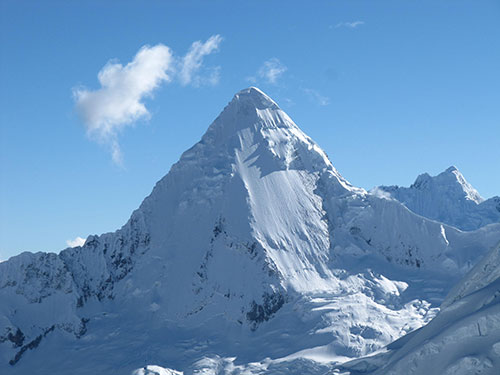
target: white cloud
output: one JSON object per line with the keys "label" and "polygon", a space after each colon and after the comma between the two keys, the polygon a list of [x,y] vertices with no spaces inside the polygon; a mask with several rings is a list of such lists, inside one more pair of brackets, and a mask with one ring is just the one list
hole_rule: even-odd
{"label": "white cloud", "polygon": [[80,237],[76,237],[75,239],[71,240],[67,240],[66,242],[67,246],[71,247],[75,247],[82,246],[84,245],[86,240],[85,239]]}
{"label": "white cloud", "polygon": [[131,62],[124,66],[112,59],[98,72],[98,78],[101,88],[94,90],[90,90],[84,87],[73,88],[73,94],[76,104],[76,108],[86,128],[88,137],[106,146],[111,150],[113,160],[117,165],[122,165],[122,155],[117,135],[125,128],[132,125],[138,120],[150,118],[150,114],[144,103],[144,99],[150,96],[161,84],[171,82],[175,77],[184,85],[192,84],[197,86],[201,83],[215,84],[219,81],[220,67],[212,68],[204,78],[199,75],[199,71],[202,65],[204,56],[216,51],[222,39],[219,35],[211,36],[204,44],[200,41],[194,42],[186,55],[182,58],[176,58],[169,47],[162,44],[151,46],[143,46],[137,53]]}
{"label": "white cloud", "polygon": [[[263,63],[257,72],[257,76],[262,79],[266,80],[269,84],[275,84],[280,76],[288,69],[284,64],[282,64],[278,58],[271,58]],[[257,77],[249,77],[246,79],[252,83],[257,83]]]}
{"label": "white cloud", "polygon": [[317,104],[321,106],[325,106],[329,105],[330,99],[327,97],[322,95],[318,92],[315,90],[307,88],[303,90],[309,97],[312,100]]}
{"label": "white cloud", "polygon": [[88,135],[92,138],[111,147],[113,159],[117,164],[121,164],[121,154],[116,135],[125,127],[140,119],[149,117],[149,113],[142,100],[151,94],[162,82],[171,80],[171,71],[173,60],[172,53],[167,46],[159,44],[153,47],[144,46],[139,50],[132,61],[125,66],[113,61],[107,63],[98,74],[98,79],[101,85],[100,89],[93,91],[83,88],[77,88],[73,90],[77,109],[86,127]]}
{"label": "white cloud", "polygon": [[359,26],[364,24],[364,21],[361,21],[357,20],[359,21],[347,22],[342,22],[338,23],[335,27],[336,28],[344,27],[353,29],[358,27]]}
{"label": "white cloud", "polygon": [[198,73],[202,65],[204,57],[214,52],[218,51],[222,38],[219,34],[212,36],[204,43],[197,41],[192,44],[188,52],[181,60],[181,67],[179,73],[179,81],[184,85],[193,84],[197,86],[203,83],[213,84],[217,84],[219,79],[219,72],[220,68],[215,68],[210,71],[208,77],[202,78]]}

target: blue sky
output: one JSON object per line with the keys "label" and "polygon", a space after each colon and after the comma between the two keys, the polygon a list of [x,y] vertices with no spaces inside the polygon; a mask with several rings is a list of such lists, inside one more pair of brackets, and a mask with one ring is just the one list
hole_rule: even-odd
{"label": "blue sky", "polygon": [[[118,229],[185,149],[195,143],[236,92],[253,84],[266,92],[328,153],[334,165],[351,183],[368,189],[379,184],[410,185],[419,173],[436,174],[455,164],[485,198],[500,194],[500,3],[496,1],[294,1],[24,1],[1,0],[0,4],[1,77],[0,100],[0,260],[24,251],[59,251],[67,246],[65,241]],[[142,47],[162,44],[163,64],[151,84],[157,88],[133,88],[145,110],[128,113],[128,125],[98,119],[92,132],[82,114],[95,114],[91,104],[79,102],[77,92],[94,93],[101,88],[97,76],[109,61],[108,68],[130,63]],[[109,78],[119,91],[123,70]],[[119,145],[121,160],[113,160],[111,144]],[[102,129],[111,123],[111,133]]]}

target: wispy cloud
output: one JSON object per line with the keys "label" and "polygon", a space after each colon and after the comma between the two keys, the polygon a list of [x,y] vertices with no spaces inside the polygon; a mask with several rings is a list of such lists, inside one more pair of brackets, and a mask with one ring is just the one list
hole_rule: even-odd
{"label": "wispy cloud", "polygon": [[139,120],[149,118],[150,114],[144,103],[145,98],[152,97],[153,92],[163,84],[170,82],[176,77],[183,86],[190,84],[197,85],[202,83],[217,84],[219,75],[219,68],[213,68],[205,78],[199,74],[205,56],[217,50],[222,39],[218,34],[209,38],[204,44],[200,41],[194,42],[186,55],[181,58],[176,58],[170,48],[162,44],[151,46],[143,46],[137,53],[131,62],[124,66],[112,59],[98,72],[98,78],[101,88],[94,90],[90,90],[84,87],[77,87],[73,89],[73,94],[76,104],[76,108],[86,128],[87,134],[90,138],[108,147],[112,154],[113,161],[118,165],[122,165],[122,154],[118,140],[119,133]]}
{"label": "wispy cloud", "polygon": [[353,29],[364,24],[364,21],[356,20],[358,21],[348,22],[341,22],[336,25],[335,28],[346,27],[344,28],[349,28]]}
{"label": "wispy cloud", "polygon": [[219,50],[219,46],[222,41],[222,37],[219,35],[215,35],[211,37],[204,43],[197,41],[192,44],[187,54],[181,59],[181,66],[179,74],[179,77],[181,84],[186,85],[190,84],[199,85],[203,83],[214,84],[218,83],[220,67],[212,68],[209,75],[207,77],[203,77],[198,74],[203,62],[204,57]]}
{"label": "wispy cloud", "polygon": [[82,246],[84,245],[86,240],[85,239],[80,237],[76,237],[75,239],[71,240],[67,240],[66,242],[67,246],[71,247],[75,247]]}
{"label": "wispy cloud", "polygon": [[331,100],[327,97],[322,95],[317,91],[313,89],[312,89],[307,88],[302,90],[309,96],[309,98],[317,104],[321,106],[325,106],[329,105],[330,101]]}
{"label": "wispy cloud", "polygon": [[256,76],[252,76],[247,78],[248,81],[255,83],[260,79],[261,79],[271,84],[276,84],[279,78],[286,72],[287,68],[284,64],[282,64],[278,58],[274,57],[264,62],[262,66],[258,70]]}

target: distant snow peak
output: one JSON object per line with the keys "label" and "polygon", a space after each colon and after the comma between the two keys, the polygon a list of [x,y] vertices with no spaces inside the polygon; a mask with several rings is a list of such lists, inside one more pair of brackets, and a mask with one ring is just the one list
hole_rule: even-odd
{"label": "distant snow peak", "polygon": [[410,187],[415,189],[424,190],[441,189],[453,190],[454,193],[464,195],[466,199],[470,200],[478,204],[484,200],[476,190],[466,180],[460,171],[455,166],[451,166],[436,176],[431,176],[427,173],[420,174],[415,181]]}
{"label": "distant snow peak", "polygon": [[500,207],[498,203],[499,197],[484,200],[473,186],[469,184],[457,167],[452,166],[434,177],[426,173],[421,174],[409,188],[396,186],[381,186],[377,188],[390,194],[394,199],[398,200],[411,210],[418,214],[456,227],[463,230],[474,230],[488,224],[500,222]]}

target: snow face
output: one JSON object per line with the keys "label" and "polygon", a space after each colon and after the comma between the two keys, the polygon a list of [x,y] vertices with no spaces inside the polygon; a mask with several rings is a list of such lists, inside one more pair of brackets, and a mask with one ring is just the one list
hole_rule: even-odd
{"label": "snow face", "polygon": [[87,238],[83,246],[64,250],[59,254],[23,254],[0,264],[0,369],[22,374],[34,368],[51,373],[66,373],[69,367],[83,373],[114,371],[179,371],[201,373],[204,368],[233,371],[281,371],[285,368],[319,369],[318,361],[343,361],[369,354],[430,321],[451,285],[500,240],[500,223],[467,233],[417,215],[396,201],[354,187],[338,173],[321,149],[268,97],[255,87],[238,92],[196,145],[186,151],[119,231]]}
{"label": "snow face", "polygon": [[439,314],[427,325],[389,345],[387,351],[378,355],[349,362],[342,366],[344,373],[397,374],[488,374],[498,374],[500,365],[500,243],[472,269],[448,295]]}
{"label": "snow face", "polygon": [[401,202],[412,211],[422,216],[448,224],[467,231],[474,230],[491,223],[500,223],[500,197],[495,197],[485,200],[478,193],[465,179],[456,167],[452,166],[438,175],[433,177],[425,173],[417,177],[416,181],[409,188],[396,186],[381,186],[373,190],[386,192],[393,198]]}
{"label": "snow face", "polygon": [[500,244],[497,246],[478,262],[474,267],[450,292],[442,303],[442,307],[446,308],[463,298],[474,293],[479,290],[484,288],[493,283],[500,278]]}

